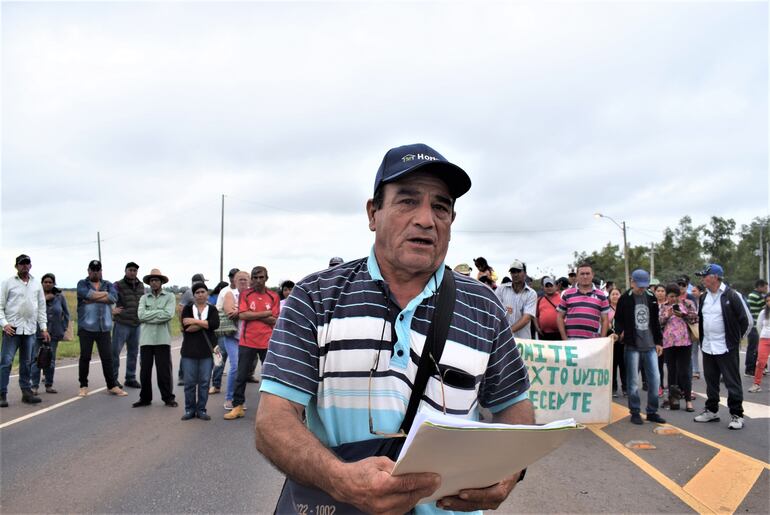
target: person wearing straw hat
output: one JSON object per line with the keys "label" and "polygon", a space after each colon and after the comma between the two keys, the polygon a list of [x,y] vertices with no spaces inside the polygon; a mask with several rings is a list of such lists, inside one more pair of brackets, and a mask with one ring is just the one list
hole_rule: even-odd
{"label": "person wearing straw hat", "polygon": [[153,362],[155,363],[158,387],[161,393],[161,397],[167,407],[178,407],[173,391],[171,351],[171,333],[170,322],[175,314],[175,295],[163,290],[162,286],[170,280],[157,269],[152,269],[150,273],[143,277],[143,282],[150,286],[151,291],[141,297],[138,307],[138,317],[141,324],[139,345],[140,349],[140,378],[141,386],[139,400],[131,406],[135,407],[150,406],[152,399],[152,388],[151,381]]}

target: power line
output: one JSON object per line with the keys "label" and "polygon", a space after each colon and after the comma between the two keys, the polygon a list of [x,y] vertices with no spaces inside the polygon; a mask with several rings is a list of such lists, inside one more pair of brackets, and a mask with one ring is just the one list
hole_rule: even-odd
{"label": "power line", "polygon": [[227,198],[233,199],[242,202],[259,206],[265,208],[273,210],[277,210],[291,213],[300,214],[298,211],[294,211],[289,209],[274,206],[262,203],[249,200],[242,199],[231,195],[223,195]]}

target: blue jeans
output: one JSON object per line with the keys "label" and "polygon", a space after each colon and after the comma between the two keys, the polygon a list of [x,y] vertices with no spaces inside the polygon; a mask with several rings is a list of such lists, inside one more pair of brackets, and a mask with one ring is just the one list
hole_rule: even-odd
{"label": "blue jeans", "polygon": [[[39,387],[41,375],[41,371],[37,365],[37,355],[40,348],[43,343],[41,339],[36,339],[33,350],[30,368],[31,384],[32,388],[36,389]],[[45,386],[52,386],[54,378],[56,354],[58,345],[58,340],[51,338],[50,344],[52,352],[51,363],[43,372],[45,379]]]}
{"label": "blue jeans", "polygon": [[225,395],[225,401],[232,401],[236,383],[238,362],[238,340],[233,337],[228,336],[224,338],[224,345],[227,351],[230,365],[228,371],[227,385]]}
{"label": "blue jeans", "polygon": [[631,414],[640,414],[639,374],[638,372],[640,361],[646,377],[648,387],[647,394],[647,403],[646,412],[648,415],[657,413],[658,409],[658,391],[660,383],[660,377],[658,367],[658,357],[655,349],[640,351],[626,346],[624,355],[627,377],[628,408]]}
{"label": "blue jeans", "polygon": [[22,390],[30,389],[30,364],[36,337],[35,335],[19,335],[9,336],[3,333],[2,338],[2,345],[0,349],[0,394],[7,394],[13,360],[18,348],[20,357],[19,362],[19,385]]}
{"label": "blue jeans", "polygon": [[112,345],[113,365],[115,381],[119,381],[120,358],[120,354],[125,343],[127,350],[125,381],[136,380],[137,359],[139,347],[140,326],[133,327],[119,322],[115,322],[113,327],[112,338]]}
{"label": "blue jeans", "polygon": [[206,407],[208,396],[209,383],[213,366],[213,359],[210,357],[202,359],[181,357],[181,365],[184,375],[185,412],[190,413],[206,413]]}
{"label": "blue jeans", "polygon": [[212,373],[212,386],[219,388],[221,387],[222,378],[226,363],[227,363],[228,355],[227,349],[224,342],[225,338],[223,335],[218,337],[217,345],[219,346],[223,361],[221,366],[214,366]]}

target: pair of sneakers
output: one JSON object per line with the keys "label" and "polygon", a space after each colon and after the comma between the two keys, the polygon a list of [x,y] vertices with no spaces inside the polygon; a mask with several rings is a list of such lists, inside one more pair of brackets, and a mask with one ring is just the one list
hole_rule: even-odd
{"label": "pair of sneakers", "polygon": [[[646,418],[648,422],[652,422],[662,424],[666,423],[666,421],[656,413],[648,414]],[[643,419],[639,413],[632,413],[631,415],[630,422],[634,424],[641,425],[643,424]]]}
{"label": "pair of sneakers", "polygon": [[762,391],[761,386],[757,384],[753,384],[748,390],[749,393],[757,393]]}
{"label": "pair of sneakers", "polygon": [[[712,412],[705,408],[704,411],[693,419],[696,422],[715,422],[720,420],[720,417],[718,413]],[[731,420],[728,424],[728,428],[732,430],[738,430],[742,429],[744,425],[744,421],[743,417],[735,415],[731,415]]]}

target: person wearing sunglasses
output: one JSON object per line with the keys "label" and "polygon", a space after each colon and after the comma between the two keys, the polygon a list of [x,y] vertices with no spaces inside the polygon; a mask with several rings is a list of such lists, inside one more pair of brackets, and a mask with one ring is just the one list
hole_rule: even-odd
{"label": "person wearing sunglasses", "polygon": [[[368,226],[375,238],[369,256],[312,274],[296,284],[275,326],[262,372],[261,396],[256,421],[256,447],[288,477],[276,510],[282,513],[285,499],[313,499],[314,506],[343,504],[364,512],[437,513],[497,508],[523,476],[519,471],[495,486],[469,490],[433,503],[416,504],[440,487],[440,477],[431,473],[391,476],[394,460],[408,430],[411,407],[477,421],[481,406],[490,410],[496,423],[534,423],[534,411],[528,399],[528,372],[518,352],[505,311],[493,291],[476,280],[446,268],[445,262],[457,200],[471,188],[469,175],[425,144],[412,144],[388,150],[375,177],[374,194],[366,203]],[[447,330],[445,341],[434,336],[442,329]]]}

